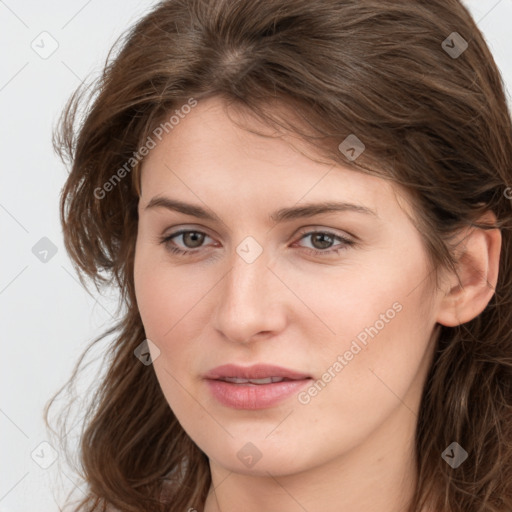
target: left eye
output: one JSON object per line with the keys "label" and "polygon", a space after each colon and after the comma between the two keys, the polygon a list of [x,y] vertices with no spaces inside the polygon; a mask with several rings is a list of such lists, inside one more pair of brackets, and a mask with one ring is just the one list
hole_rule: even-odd
{"label": "left eye", "polygon": [[[202,232],[190,230],[184,230],[165,236],[160,239],[160,243],[164,244],[169,251],[175,254],[190,255],[197,253],[202,246],[206,238],[212,238]],[[352,245],[356,242],[342,236],[326,231],[310,231],[312,232],[303,233],[299,241],[301,241],[307,238],[311,238],[313,247],[306,247],[302,246],[306,251],[315,255],[336,253]],[[177,246],[175,240],[181,237],[182,241],[181,247]],[[332,245],[337,239],[340,243],[332,249]]]}
{"label": "left eye", "polygon": [[[311,231],[303,235],[300,240],[310,238],[313,245],[312,248],[305,247],[316,254],[323,253],[331,253],[336,252],[349,246],[355,244],[352,240],[330,232],[324,231]],[[335,240],[339,240],[341,243],[333,249],[332,246]]]}

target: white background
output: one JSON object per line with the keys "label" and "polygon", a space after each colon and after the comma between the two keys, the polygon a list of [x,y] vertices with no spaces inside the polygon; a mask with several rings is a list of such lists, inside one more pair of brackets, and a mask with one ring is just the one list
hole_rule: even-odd
{"label": "white background", "polygon": [[[87,344],[111,324],[116,307],[112,298],[88,294],[79,283],[64,249],[58,214],[59,194],[67,175],[66,169],[53,153],[51,142],[52,129],[67,99],[83,79],[97,76],[103,65],[108,51],[118,36],[157,2],[137,0],[54,0],[42,2],[15,0],[0,1],[2,62],[0,74],[0,103],[3,150],[1,154],[0,218],[2,231],[2,258],[0,280],[0,302],[2,325],[1,392],[0,399],[0,461],[0,512],[56,512],[63,494],[56,487],[56,477],[67,491],[73,487],[73,475],[59,467],[62,457],[47,469],[43,469],[32,459],[41,460],[48,456],[48,448],[39,444],[49,439],[42,420],[42,409],[47,400],[68,378],[76,360]],[[512,0],[468,0],[466,2],[488,42],[504,78],[508,91],[512,91]],[[30,46],[45,30],[58,42],[58,49],[44,60]],[[32,247],[43,237],[49,238],[57,248],[56,255],[44,264],[32,253]]]}

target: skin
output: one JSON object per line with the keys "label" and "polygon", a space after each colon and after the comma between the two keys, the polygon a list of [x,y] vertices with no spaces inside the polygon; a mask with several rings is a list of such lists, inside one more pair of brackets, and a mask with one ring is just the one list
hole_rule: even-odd
{"label": "skin", "polygon": [[[209,458],[213,481],[204,511],[284,512],[348,510],[390,512],[403,511],[415,483],[413,441],[421,395],[439,325],[464,323],[481,312],[492,296],[497,274],[501,239],[499,230],[464,232],[460,261],[461,289],[454,275],[442,272],[438,289],[427,278],[432,275],[420,234],[409,220],[415,209],[401,190],[387,181],[312,157],[297,139],[283,133],[280,137],[263,137],[238,127],[231,119],[270,135],[274,132],[233,108],[227,117],[223,100],[216,97],[201,101],[149,154],[142,168],[139,220],[134,273],[137,299],[146,334],[160,353],[153,349],[154,369],[167,401],[186,432]],[[282,366],[320,378],[363,330],[373,325],[397,302],[402,309],[305,405],[295,395],[275,406],[257,411],[231,409],[213,399],[201,375],[218,365],[268,363]],[[274,224],[268,215],[281,208],[328,200],[351,202],[372,209],[376,215],[343,210]],[[165,196],[205,208],[220,218],[214,222],[160,207],[145,208],[154,196]],[[193,256],[173,255],[159,239],[183,228],[207,234],[201,246],[188,236],[176,236],[169,245],[198,252]],[[247,236],[252,236],[264,251],[250,264],[236,253],[236,248]],[[247,468],[236,455],[248,441],[257,447],[262,459]],[[323,246],[306,232],[327,230],[356,242],[350,246],[333,237]],[[338,253],[311,255],[307,248],[326,251],[339,248]]]}

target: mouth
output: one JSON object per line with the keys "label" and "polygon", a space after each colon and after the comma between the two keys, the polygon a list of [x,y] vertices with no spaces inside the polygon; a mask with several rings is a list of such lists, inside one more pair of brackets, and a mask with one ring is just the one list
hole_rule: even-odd
{"label": "mouth", "polygon": [[283,377],[272,376],[272,377],[263,378],[257,379],[248,379],[236,377],[225,377],[218,379],[222,381],[227,382],[234,384],[244,384],[261,385],[270,384],[278,382],[290,381],[297,380],[301,379],[291,379]]}
{"label": "mouth", "polygon": [[[232,364],[227,364],[214,368],[205,374],[203,378],[217,380],[223,380],[235,383],[242,383],[242,381],[251,381],[256,384],[268,384],[272,382],[277,382],[283,380],[301,380],[312,377],[310,375],[280,366],[265,364],[256,364],[248,367]],[[268,379],[274,379],[269,381]],[[238,381],[232,379],[237,379]]]}
{"label": "mouth", "polygon": [[204,375],[210,392],[217,401],[223,405],[231,408],[251,410],[268,408],[277,405],[298,392],[312,381],[312,376],[282,367],[261,364],[248,367],[233,365],[225,365],[215,368]]}

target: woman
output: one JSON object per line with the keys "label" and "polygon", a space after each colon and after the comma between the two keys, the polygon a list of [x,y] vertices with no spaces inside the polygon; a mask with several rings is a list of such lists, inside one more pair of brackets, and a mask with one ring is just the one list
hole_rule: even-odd
{"label": "woman", "polygon": [[[108,367],[92,400],[81,441],[80,459],[88,494],[74,510],[193,511],[340,511],[503,512],[512,510],[512,279],[511,240],[512,129],[500,75],[481,34],[465,7],[457,1],[164,0],[133,28],[89,95],[75,93],[64,113],[54,145],[73,164],[62,194],[61,211],[66,247],[77,268],[99,285],[113,283],[120,288],[124,308],[106,359]],[[77,111],[83,99],[91,102],[81,125]]]}

